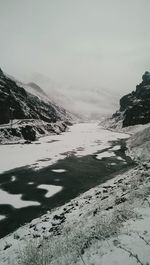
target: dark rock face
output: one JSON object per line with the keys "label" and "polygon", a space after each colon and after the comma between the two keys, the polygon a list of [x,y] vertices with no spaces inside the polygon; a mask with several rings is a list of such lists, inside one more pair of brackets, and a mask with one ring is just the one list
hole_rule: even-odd
{"label": "dark rock face", "polygon": [[7,98],[5,99],[1,99],[0,97],[0,124],[8,123],[9,121],[9,116],[10,118],[9,111],[9,110],[7,106],[8,106],[8,102]]}
{"label": "dark rock face", "polygon": [[[150,74],[149,72],[145,72],[145,73],[142,77],[142,82],[138,85],[136,86],[136,90],[129,94],[124,96],[120,99],[120,110],[118,115],[123,115],[123,127],[140,124],[145,124],[149,122],[150,122]],[[114,116],[117,115],[116,113]]]}

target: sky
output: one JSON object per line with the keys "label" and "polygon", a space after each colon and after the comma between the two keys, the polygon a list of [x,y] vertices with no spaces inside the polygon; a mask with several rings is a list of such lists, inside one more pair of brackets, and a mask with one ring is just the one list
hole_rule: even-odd
{"label": "sky", "polygon": [[0,0],[0,67],[7,73],[25,82],[34,81],[41,85],[50,95],[50,96],[75,113],[82,114],[88,117],[97,117],[104,113],[110,113],[118,107],[118,101],[121,96],[132,91],[141,80],[141,76],[146,70],[150,70],[150,31],[149,27],[150,23],[150,0],[46,0]]}

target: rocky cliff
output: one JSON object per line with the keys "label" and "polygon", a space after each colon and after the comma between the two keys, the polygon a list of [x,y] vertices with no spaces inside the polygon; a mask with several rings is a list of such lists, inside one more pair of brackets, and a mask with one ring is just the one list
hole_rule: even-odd
{"label": "rocky cliff", "polygon": [[142,82],[138,85],[136,86],[136,90],[131,92],[131,93],[124,96],[120,99],[120,109],[113,116],[113,120],[114,118],[117,122],[121,121],[122,123],[122,127],[125,127],[133,125],[141,124],[145,124],[149,122],[150,122],[150,74],[149,72],[145,72],[145,73],[142,77]]}

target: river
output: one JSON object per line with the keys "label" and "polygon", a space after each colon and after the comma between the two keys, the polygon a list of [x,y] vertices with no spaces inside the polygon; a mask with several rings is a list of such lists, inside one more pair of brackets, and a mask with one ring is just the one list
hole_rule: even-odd
{"label": "river", "polygon": [[27,145],[28,144],[6,145],[0,146],[0,158],[1,156],[0,168],[0,237],[3,237],[24,224],[54,208],[64,204],[73,198],[93,187],[106,181],[122,171],[126,170],[134,165],[133,161],[125,154],[126,146],[126,141],[128,135],[105,130],[96,123],[80,123],[70,127],[68,132],[63,133],[60,135],[55,135],[44,137],[34,143]]}

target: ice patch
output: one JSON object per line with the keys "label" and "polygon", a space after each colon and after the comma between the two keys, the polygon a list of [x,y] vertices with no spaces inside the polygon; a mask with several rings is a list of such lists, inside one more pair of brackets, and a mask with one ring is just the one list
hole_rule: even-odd
{"label": "ice patch", "polygon": [[2,215],[0,215],[0,221],[6,218],[6,216]]}
{"label": "ice patch", "polygon": [[57,179],[54,180],[58,182],[61,180],[57,178]]}
{"label": "ice patch", "polygon": [[58,173],[62,173],[67,171],[64,169],[54,169],[51,171]]}
{"label": "ice patch", "polygon": [[15,208],[21,208],[29,206],[34,206],[34,205],[36,206],[41,204],[38,202],[32,201],[28,201],[22,200],[22,195],[20,194],[11,194],[5,191],[1,190],[0,191],[0,204],[7,204],[11,205]]}
{"label": "ice patch", "polygon": [[108,151],[104,152],[103,152],[97,155],[96,158],[100,160],[104,158],[114,157],[116,155],[112,152],[106,152]]}
{"label": "ice patch", "polygon": [[45,184],[42,184],[37,187],[41,189],[47,190],[47,193],[45,195],[46,198],[52,197],[53,195],[61,191],[63,188],[62,186],[58,186]]}
{"label": "ice patch", "polygon": [[112,148],[111,147],[111,151],[116,151],[120,150],[120,145],[117,145]]}
{"label": "ice patch", "polygon": [[12,175],[11,180],[13,183],[16,179],[16,177],[14,176],[13,177]]}
{"label": "ice patch", "polygon": [[126,161],[121,157],[117,157],[117,159],[121,161]]}

